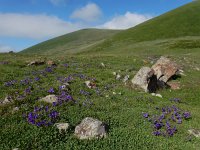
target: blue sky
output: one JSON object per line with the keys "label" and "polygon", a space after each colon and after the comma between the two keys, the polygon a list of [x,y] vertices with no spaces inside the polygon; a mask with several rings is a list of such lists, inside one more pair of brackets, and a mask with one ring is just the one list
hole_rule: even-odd
{"label": "blue sky", "polygon": [[71,32],[84,28],[94,27],[98,28],[117,29],[126,29],[134,26],[154,17],[185,4],[190,2],[193,0],[0,0],[0,52],[13,50],[15,51],[19,51],[25,48],[54,37]]}

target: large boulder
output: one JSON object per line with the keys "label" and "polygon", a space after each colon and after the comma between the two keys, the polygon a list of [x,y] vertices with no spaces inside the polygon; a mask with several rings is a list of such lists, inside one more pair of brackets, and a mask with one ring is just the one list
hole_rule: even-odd
{"label": "large boulder", "polygon": [[88,117],[84,119],[83,119],[81,123],[77,126],[76,125],[75,132],[75,136],[76,136],[80,139],[86,139],[101,138],[106,137],[106,128],[104,123],[96,119],[90,118],[92,117]]}
{"label": "large boulder", "polygon": [[58,99],[56,95],[49,95],[45,97],[40,99],[39,101],[41,101],[49,103],[58,102]]}
{"label": "large boulder", "polygon": [[163,56],[152,66],[153,71],[154,69],[154,74],[156,75],[158,80],[161,81],[165,82],[166,83],[172,76],[176,75],[176,74],[179,70],[179,69],[178,65],[174,62],[170,60],[170,59]]}
{"label": "large boulder", "polygon": [[132,83],[134,87],[142,89],[146,92],[150,91],[148,90],[148,86],[150,82],[150,80],[154,74],[154,72],[151,68],[147,67],[142,67],[134,77],[132,80]]}

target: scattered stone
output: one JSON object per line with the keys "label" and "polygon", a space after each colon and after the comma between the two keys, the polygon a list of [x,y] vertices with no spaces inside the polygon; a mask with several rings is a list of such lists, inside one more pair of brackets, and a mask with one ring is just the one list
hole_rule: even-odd
{"label": "scattered stone", "polygon": [[105,68],[106,67],[104,63],[102,61],[101,66]]}
{"label": "scattered stone", "polygon": [[34,61],[30,62],[27,66],[37,66],[45,64],[45,61]]}
{"label": "scattered stone", "polygon": [[121,76],[122,75],[118,74],[116,76],[116,80],[120,80]]}
{"label": "scattered stone", "polygon": [[18,111],[19,111],[19,107],[14,107],[12,111],[12,113],[14,113]]}
{"label": "scattered stone", "polygon": [[67,123],[56,123],[55,125],[58,129],[60,134],[61,132],[62,134],[62,131],[66,132],[68,130],[69,126],[69,124]]}
{"label": "scattered stone", "polygon": [[170,87],[172,90],[177,90],[181,89],[180,82],[177,82],[171,81],[167,83]]}
{"label": "scattered stone", "polygon": [[188,131],[190,135],[192,135],[198,138],[200,137],[200,130],[198,129],[189,129]]}
{"label": "scattered stone", "polygon": [[12,97],[8,96],[4,97],[6,98],[0,103],[3,105],[8,104],[13,102],[13,101]]}
{"label": "scattered stone", "polygon": [[176,75],[176,74],[179,70],[178,65],[170,60],[170,59],[167,58],[162,56],[152,67],[153,71],[154,69],[154,74],[156,75],[158,80],[161,81],[165,82],[166,83],[172,76]]}
{"label": "scattered stone", "polygon": [[39,101],[41,101],[49,103],[58,102],[58,100],[56,96],[57,95],[49,95],[45,97],[40,99]]}
{"label": "scattered stone", "polygon": [[151,68],[147,67],[142,67],[134,77],[132,80],[132,83],[134,87],[142,89],[146,92],[150,91],[148,89],[148,87],[149,81],[152,76],[153,76],[154,72]]}
{"label": "scattered stone", "polygon": [[113,75],[116,76],[118,74],[115,72],[113,72]]}
{"label": "scattered stone", "polygon": [[106,137],[106,128],[104,123],[96,119],[90,118],[92,117],[88,117],[84,119],[83,119],[81,123],[77,126],[76,125],[75,132],[75,136],[76,136],[80,139],[84,139],[101,138]]}
{"label": "scattered stone", "polygon": [[56,66],[56,63],[54,61],[50,60],[49,61],[48,60],[46,64],[50,66]]}
{"label": "scattered stone", "polygon": [[196,67],[195,66],[194,70],[199,71],[200,71],[200,68]]}
{"label": "scattered stone", "polygon": [[129,80],[130,76],[128,75],[126,75],[123,80],[124,84],[125,83]]}
{"label": "scattered stone", "polygon": [[91,89],[92,89],[96,88],[96,84],[90,81],[85,81],[86,86]]}
{"label": "scattered stone", "polygon": [[152,96],[154,96],[162,98],[162,95],[161,94],[151,93]]}

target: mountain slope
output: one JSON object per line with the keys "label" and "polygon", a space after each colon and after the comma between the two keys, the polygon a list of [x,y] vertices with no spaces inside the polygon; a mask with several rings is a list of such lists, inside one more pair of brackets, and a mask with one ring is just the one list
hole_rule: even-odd
{"label": "mountain slope", "polygon": [[137,26],[124,31],[114,36],[114,40],[122,40],[127,39],[125,40],[140,41],[147,41],[159,39],[170,38],[185,36],[193,36],[200,35],[200,1],[195,1],[178,8],[162,15],[143,23]]}
{"label": "mountain slope", "polygon": [[68,53],[74,53],[78,52],[83,51],[89,47],[94,45],[117,33],[121,31],[119,30],[113,30],[95,29],[85,29],[81,30],[74,32],[58,37],[54,38],[36,45],[26,49],[19,53],[30,54],[58,54],[62,55]]}
{"label": "mountain slope", "polygon": [[162,15],[154,18],[141,24],[127,30],[125,30],[115,35],[111,38],[99,44],[95,47],[92,48],[91,51],[96,52],[115,52],[124,50],[125,51],[128,47],[133,50],[134,45],[140,42],[151,41],[179,38],[189,36],[200,36],[200,1],[195,1],[190,3],[173,10]]}

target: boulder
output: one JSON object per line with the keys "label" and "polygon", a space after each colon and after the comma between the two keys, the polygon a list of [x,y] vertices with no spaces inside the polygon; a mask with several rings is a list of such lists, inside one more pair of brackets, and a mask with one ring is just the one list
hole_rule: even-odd
{"label": "boulder", "polygon": [[106,128],[104,123],[96,119],[90,118],[92,117],[88,117],[84,119],[83,119],[81,123],[77,126],[76,125],[75,132],[75,136],[79,138],[80,139],[86,139],[101,138],[106,137]]}
{"label": "boulder", "polygon": [[148,86],[150,82],[150,80],[154,74],[154,72],[151,68],[147,67],[142,67],[134,77],[131,82],[132,82],[132,83],[134,87],[142,89],[146,92],[150,91],[148,90]]}
{"label": "boulder", "polygon": [[152,68],[154,71],[154,73],[159,81],[162,81],[166,83],[172,76],[176,75],[176,74],[179,70],[179,68],[177,64],[172,61],[168,58],[162,56],[152,67]]}
{"label": "boulder", "polygon": [[49,103],[58,102],[58,97],[57,99],[56,95],[49,95],[45,97],[40,99],[39,101],[41,101]]}

